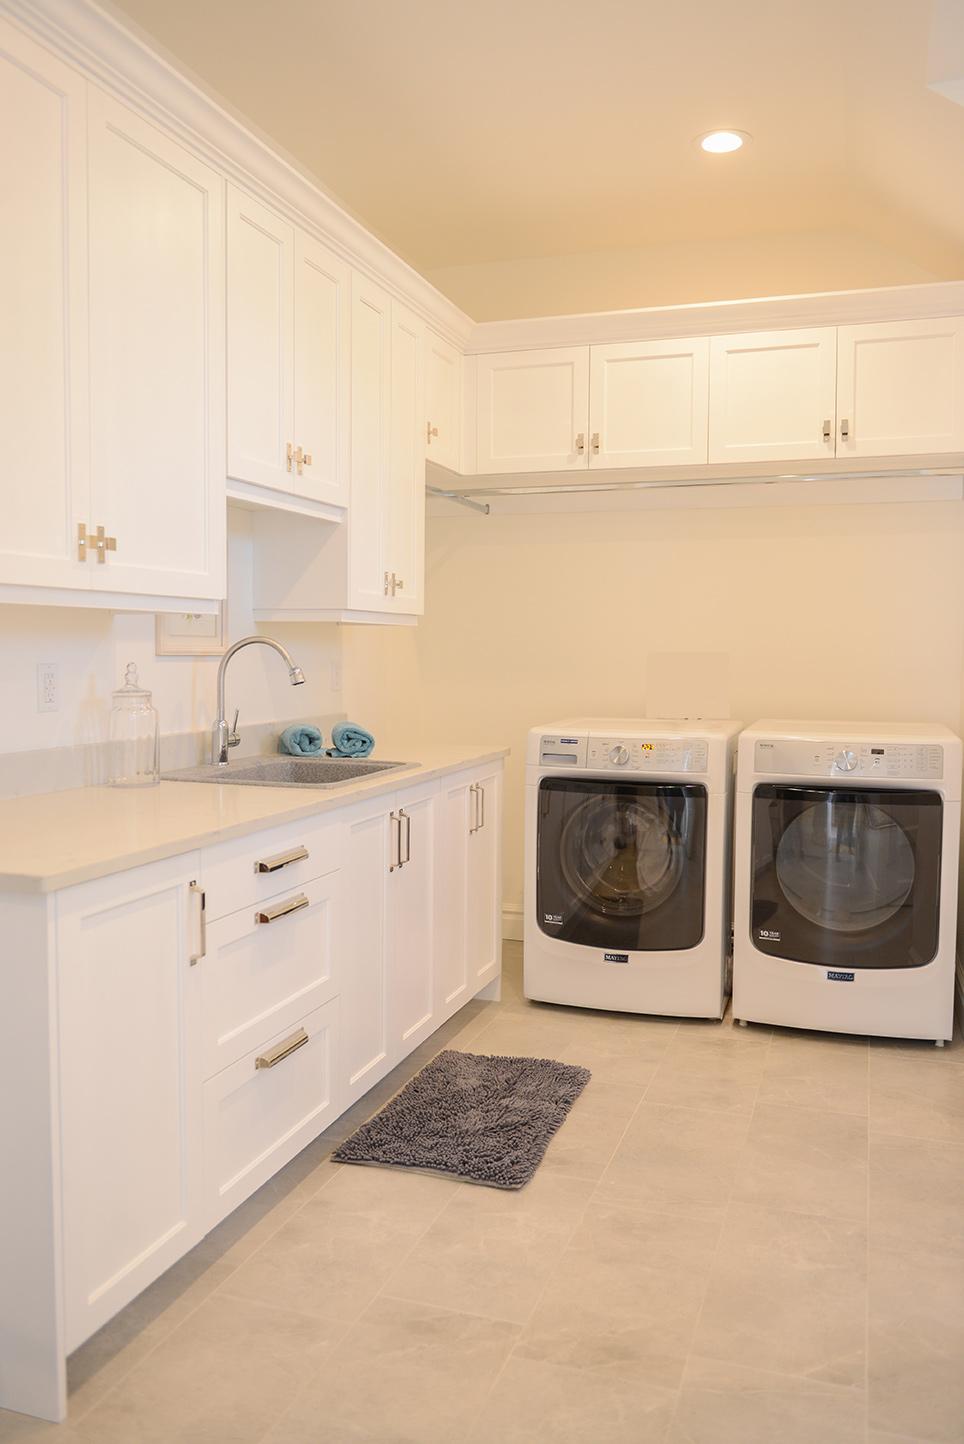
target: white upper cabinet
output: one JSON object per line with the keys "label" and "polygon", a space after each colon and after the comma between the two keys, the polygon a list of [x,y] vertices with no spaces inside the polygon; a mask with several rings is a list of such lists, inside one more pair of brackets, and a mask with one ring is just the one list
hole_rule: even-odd
{"label": "white upper cabinet", "polygon": [[590,372],[589,466],[593,468],[637,467],[704,464],[707,460],[707,427],[709,344],[705,337],[685,340],[617,344],[591,347]]}
{"label": "white upper cabinet", "polygon": [[227,205],[227,280],[228,474],[235,479],[282,491],[289,491],[291,478],[287,465],[287,446],[293,442],[294,227],[230,184]]}
{"label": "white upper cabinet", "polygon": [[0,353],[0,455],[5,482],[0,547],[0,583],[84,589],[90,585],[88,567],[78,556],[77,525],[88,522],[87,361],[86,85],[80,76],[4,21],[0,21],[0,130],[7,139],[0,149],[0,313],[4,338]]}
{"label": "white upper cabinet", "polygon": [[721,336],[710,338],[709,423],[708,459],[712,463],[828,458],[834,456],[835,378],[836,333],[834,327]]}
{"label": "white upper cabinet", "polygon": [[361,610],[384,610],[390,597],[389,572],[384,544],[391,440],[392,338],[391,299],[387,293],[357,273],[352,280],[351,417],[351,508],[349,520],[349,595],[346,605]]}
{"label": "white upper cabinet", "polygon": [[271,505],[271,500],[244,489],[249,486],[328,506],[347,507],[349,482],[350,330],[350,268],[330,250],[235,187],[228,186],[227,335],[228,360],[228,471],[232,494]]}
{"label": "white upper cabinet", "polygon": [[224,326],[224,181],[192,154],[126,108],[92,88],[89,93],[91,524],[104,527],[116,543],[103,570],[115,592],[217,600],[225,595]]}
{"label": "white upper cabinet", "polygon": [[296,229],[294,240],[294,358],[293,479],[288,484],[297,494],[334,506],[347,507],[349,494],[350,438],[350,315],[351,269],[322,244]]}
{"label": "white upper cabinet", "polygon": [[430,329],[426,335],[426,395],[425,408],[427,417],[425,431],[427,459],[455,472],[460,471],[461,461],[462,360],[459,352]]}
{"label": "white upper cabinet", "polygon": [[423,586],[424,560],[425,492],[424,370],[425,330],[423,323],[412,313],[393,300],[391,330],[391,435],[384,547],[384,566],[390,575],[388,602],[392,611],[408,614],[421,614],[424,609]]}
{"label": "white upper cabinet", "polygon": [[477,360],[477,470],[480,474],[578,470],[587,468],[589,405],[589,347],[575,347],[479,356]]}
{"label": "white upper cabinet", "polygon": [[952,317],[946,319],[892,322],[840,327],[838,332],[837,387],[837,455],[854,457],[937,453],[964,450],[964,318]]}

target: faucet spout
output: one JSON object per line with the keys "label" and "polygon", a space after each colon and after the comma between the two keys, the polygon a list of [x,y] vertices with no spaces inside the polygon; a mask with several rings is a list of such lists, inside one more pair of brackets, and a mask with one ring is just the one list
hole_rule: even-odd
{"label": "faucet spout", "polygon": [[212,760],[219,766],[227,766],[229,749],[239,744],[240,738],[237,732],[237,712],[233,729],[229,729],[225,714],[225,679],[228,661],[241,649],[252,644],[263,644],[278,652],[288,667],[289,680],[293,686],[305,684],[304,672],[294,661],[287,649],[276,640],[265,636],[255,635],[240,639],[225,651],[219,665],[217,677],[217,714],[212,729]]}

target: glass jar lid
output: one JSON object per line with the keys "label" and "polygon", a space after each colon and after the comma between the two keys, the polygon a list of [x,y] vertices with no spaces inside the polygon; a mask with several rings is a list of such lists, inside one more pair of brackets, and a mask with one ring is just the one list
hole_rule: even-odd
{"label": "glass jar lid", "polygon": [[150,704],[152,695],[151,691],[140,686],[136,664],[131,662],[126,665],[124,685],[113,692],[114,704],[135,703],[146,706]]}

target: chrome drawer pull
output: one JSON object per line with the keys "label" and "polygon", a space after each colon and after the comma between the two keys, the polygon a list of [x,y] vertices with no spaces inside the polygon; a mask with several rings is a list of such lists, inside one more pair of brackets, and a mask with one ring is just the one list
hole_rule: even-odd
{"label": "chrome drawer pull", "polygon": [[309,906],[309,900],[305,894],[299,894],[271,907],[260,909],[255,913],[255,923],[260,924],[267,924]]}
{"label": "chrome drawer pull", "polygon": [[255,873],[260,874],[272,873],[282,869],[292,864],[309,858],[309,850],[302,845],[283,853],[261,860],[256,861],[254,867]]}
{"label": "chrome drawer pull", "polygon": [[189,891],[197,900],[197,936],[198,940],[197,949],[189,955],[189,964],[194,967],[206,954],[206,893],[194,879],[189,885]]}
{"label": "chrome drawer pull", "polygon": [[304,1028],[299,1028],[296,1032],[268,1052],[257,1057],[255,1061],[255,1070],[268,1069],[272,1068],[310,1041],[309,1036]]}

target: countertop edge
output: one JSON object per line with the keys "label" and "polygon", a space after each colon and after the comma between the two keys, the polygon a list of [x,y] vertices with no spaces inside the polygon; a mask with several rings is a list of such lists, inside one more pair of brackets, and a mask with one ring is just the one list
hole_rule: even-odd
{"label": "countertop edge", "polygon": [[[348,783],[323,795],[313,794],[303,801],[304,789],[275,787],[250,789],[276,798],[279,793],[291,793],[292,806],[271,813],[218,827],[215,831],[190,831],[156,845],[138,848],[118,856],[104,857],[49,873],[0,871],[0,895],[43,897],[80,884],[121,873],[199,849],[328,812],[345,811],[361,803],[449,775],[504,760],[511,752],[509,746],[474,751],[444,763],[415,764],[400,772]],[[168,781],[162,785],[189,789],[222,787],[227,784]],[[94,787],[70,790],[94,794],[113,789]],[[27,802],[54,795],[47,793],[22,801]]]}

